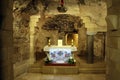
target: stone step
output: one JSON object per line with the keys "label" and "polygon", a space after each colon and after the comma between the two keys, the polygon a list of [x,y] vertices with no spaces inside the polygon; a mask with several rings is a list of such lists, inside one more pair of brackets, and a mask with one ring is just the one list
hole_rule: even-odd
{"label": "stone step", "polygon": [[79,68],[76,66],[44,66],[42,69],[42,73],[47,74],[78,74]]}
{"label": "stone step", "polygon": [[32,67],[34,68],[30,68],[29,67],[28,72],[33,73],[38,73],[51,74],[71,74],[84,73],[105,73],[106,69],[104,68],[82,68],[74,67],[70,67],[66,66],[68,67],[59,66],[55,67],[57,66],[47,66],[40,68],[41,67],[36,68]]}
{"label": "stone step", "polygon": [[83,63],[79,63],[77,62],[75,66],[45,66],[43,62],[45,61],[41,61],[39,62],[38,62],[33,65],[32,64],[28,70],[28,72],[37,73],[52,74],[70,74],[85,73],[105,73],[106,69],[105,67],[105,63],[97,63],[91,64]]}
{"label": "stone step", "polygon": [[106,68],[79,68],[79,73],[97,73],[100,74],[98,73],[102,74],[101,73],[105,74],[106,72]]}
{"label": "stone step", "polygon": [[41,73],[42,72],[42,68],[29,68],[27,72],[30,73]]}
{"label": "stone step", "polygon": [[28,72],[33,73],[38,73],[51,74],[77,74],[79,70],[80,69],[76,66],[44,66],[40,67],[36,66],[31,66],[28,70]]}
{"label": "stone step", "polygon": [[82,68],[105,68],[106,67],[105,63],[103,63],[99,64],[101,63],[97,64],[93,63],[95,64],[81,64],[79,65],[81,69]]}

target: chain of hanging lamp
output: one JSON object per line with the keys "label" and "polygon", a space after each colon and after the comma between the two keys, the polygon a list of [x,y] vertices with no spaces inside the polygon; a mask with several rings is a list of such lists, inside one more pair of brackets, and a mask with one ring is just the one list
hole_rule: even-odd
{"label": "chain of hanging lamp", "polygon": [[62,6],[64,6],[64,0],[60,0],[61,7]]}

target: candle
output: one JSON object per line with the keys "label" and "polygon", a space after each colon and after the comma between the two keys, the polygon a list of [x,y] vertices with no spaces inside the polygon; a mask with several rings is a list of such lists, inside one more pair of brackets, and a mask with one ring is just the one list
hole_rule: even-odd
{"label": "candle", "polygon": [[73,38],[72,41],[73,43]]}

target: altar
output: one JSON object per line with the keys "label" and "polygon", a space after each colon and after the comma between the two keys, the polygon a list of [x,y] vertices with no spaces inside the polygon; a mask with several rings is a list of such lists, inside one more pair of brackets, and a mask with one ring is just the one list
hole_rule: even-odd
{"label": "altar", "polygon": [[76,60],[75,61],[73,52],[78,50],[77,49],[75,46],[67,45],[49,45],[51,46],[47,45],[44,47],[44,51],[47,52],[46,64],[74,64]]}

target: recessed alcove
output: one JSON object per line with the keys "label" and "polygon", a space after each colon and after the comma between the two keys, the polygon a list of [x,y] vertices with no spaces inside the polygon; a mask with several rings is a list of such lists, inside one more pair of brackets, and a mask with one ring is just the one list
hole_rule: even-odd
{"label": "recessed alcove", "polygon": [[73,40],[73,46],[74,44],[77,48],[78,46],[78,33],[67,33],[65,37],[66,37],[65,40],[65,44],[70,45],[71,45],[71,41]]}
{"label": "recessed alcove", "polygon": [[[62,39],[63,44],[61,44],[65,46],[67,45],[74,46],[77,48],[77,52],[73,52],[75,57],[76,62],[77,70],[81,65],[85,63],[85,64],[89,65],[87,62],[88,53],[87,49],[88,45],[92,45],[89,43],[90,44],[87,43],[88,39],[88,34],[91,38],[91,34],[102,32],[100,33],[106,32],[106,24],[105,20],[106,14],[106,4],[103,2],[100,3],[101,5],[95,2],[85,2],[85,4],[81,3],[82,4],[77,3],[77,0],[65,0],[65,6],[67,9],[67,11],[63,13],[62,12],[58,12],[57,7],[59,6],[55,3],[59,3],[59,0],[51,0],[49,4],[50,5],[46,4],[44,7],[44,0],[43,3],[39,3],[39,1],[32,4],[27,5],[27,8],[26,8],[20,11],[24,11],[22,12],[17,16],[17,9],[15,5],[16,10],[15,8],[14,16],[16,17],[14,23],[14,39],[15,55],[14,54],[16,61],[15,59],[14,65],[24,62],[28,67],[29,65],[36,66],[37,64],[37,68],[43,72],[42,67],[46,67],[43,63],[45,58],[47,57],[48,51],[44,51],[44,47],[48,45],[58,45],[58,43],[57,43],[59,39]],[[93,57],[98,58],[102,60],[99,60],[89,64],[94,64],[103,62],[104,64],[104,60],[105,59],[101,59],[101,54],[102,56],[103,54],[102,58],[106,56],[102,53],[104,52],[103,48],[103,41],[104,39],[100,36],[104,34],[98,35],[100,34],[94,34],[94,39],[93,43],[95,43],[93,48],[90,50],[95,52]],[[15,66],[15,68],[16,74],[19,67],[20,66]],[[53,74],[56,69],[53,68]],[[39,12],[35,14],[36,11],[41,11]],[[34,4],[36,4],[37,5],[35,7]],[[48,36],[49,38],[51,40],[48,40]],[[99,9],[102,8],[103,10]],[[27,49],[26,51],[24,50]],[[82,64],[80,65],[77,64]]]}
{"label": "recessed alcove", "polygon": [[[39,80],[43,80],[41,79],[47,80],[52,79],[50,80],[63,79],[61,80],[68,79],[74,80],[89,79],[96,80],[96,78],[99,80],[105,80],[105,76],[108,80],[119,80],[120,78],[119,73],[120,75],[120,63],[119,65],[120,59],[119,61],[120,55],[120,48],[119,44],[120,42],[119,38],[120,34],[119,30],[120,14],[120,5],[119,7],[120,0],[64,0],[65,2],[65,7],[67,8],[67,12],[64,12],[64,14],[70,14],[75,16],[79,16],[83,21],[85,27],[81,27],[78,29],[78,50],[80,50],[76,53],[80,55],[79,56],[75,56],[77,60],[78,65],[77,66],[77,72],[75,68],[68,66],[67,67],[63,66],[53,66],[43,66],[43,58],[45,57],[40,56],[40,61],[35,60],[35,54],[33,53],[37,52],[35,51],[42,52],[42,50],[43,46],[47,44],[47,40],[46,37],[50,37],[51,39],[51,45],[54,44],[58,45],[57,44],[57,40],[60,38],[65,39],[66,36],[59,36],[62,35],[66,35],[66,33],[56,30],[42,30],[41,32],[42,23],[43,25],[46,21],[45,20],[46,16],[51,17],[55,16],[53,15],[63,14],[62,12],[58,12],[57,8],[59,5],[59,1],[61,0],[13,0],[15,1],[9,0],[1,0],[0,4],[0,12],[1,10],[0,19],[0,36],[1,36],[0,40],[1,52],[0,56],[1,62],[0,69],[1,67],[1,74],[0,79],[7,80],[28,80],[32,79]],[[82,58],[82,54],[86,54],[86,48],[89,49],[90,53],[94,52],[94,56],[99,60],[97,62],[96,60],[91,64],[86,63],[86,59]],[[73,71],[72,75],[63,75],[64,72],[65,73],[71,73],[71,71]],[[104,55],[105,59],[101,60],[100,62],[101,56],[99,55]],[[50,75],[42,74],[44,70],[45,73],[53,74],[52,75]],[[61,73],[62,75],[54,75],[54,74],[58,74],[56,73]],[[48,36],[43,37],[44,33],[48,35]],[[30,73],[28,72],[40,72],[38,73]],[[91,73],[89,74],[81,74],[83,73]],[[92,58],[88,56],[89,60]],[[100,74],[95,74],[98,73],[102,73],[102,75]],[[94,51],[92,48],[90,47],[94,47]],[[87,38],[86,35],[86,30],[87,32]],[[106,20],[107,22],[107,26],[106,24]],[[23,76],[20,75],[24,74]],[[53,33],[55,34],[50,34]]]}

